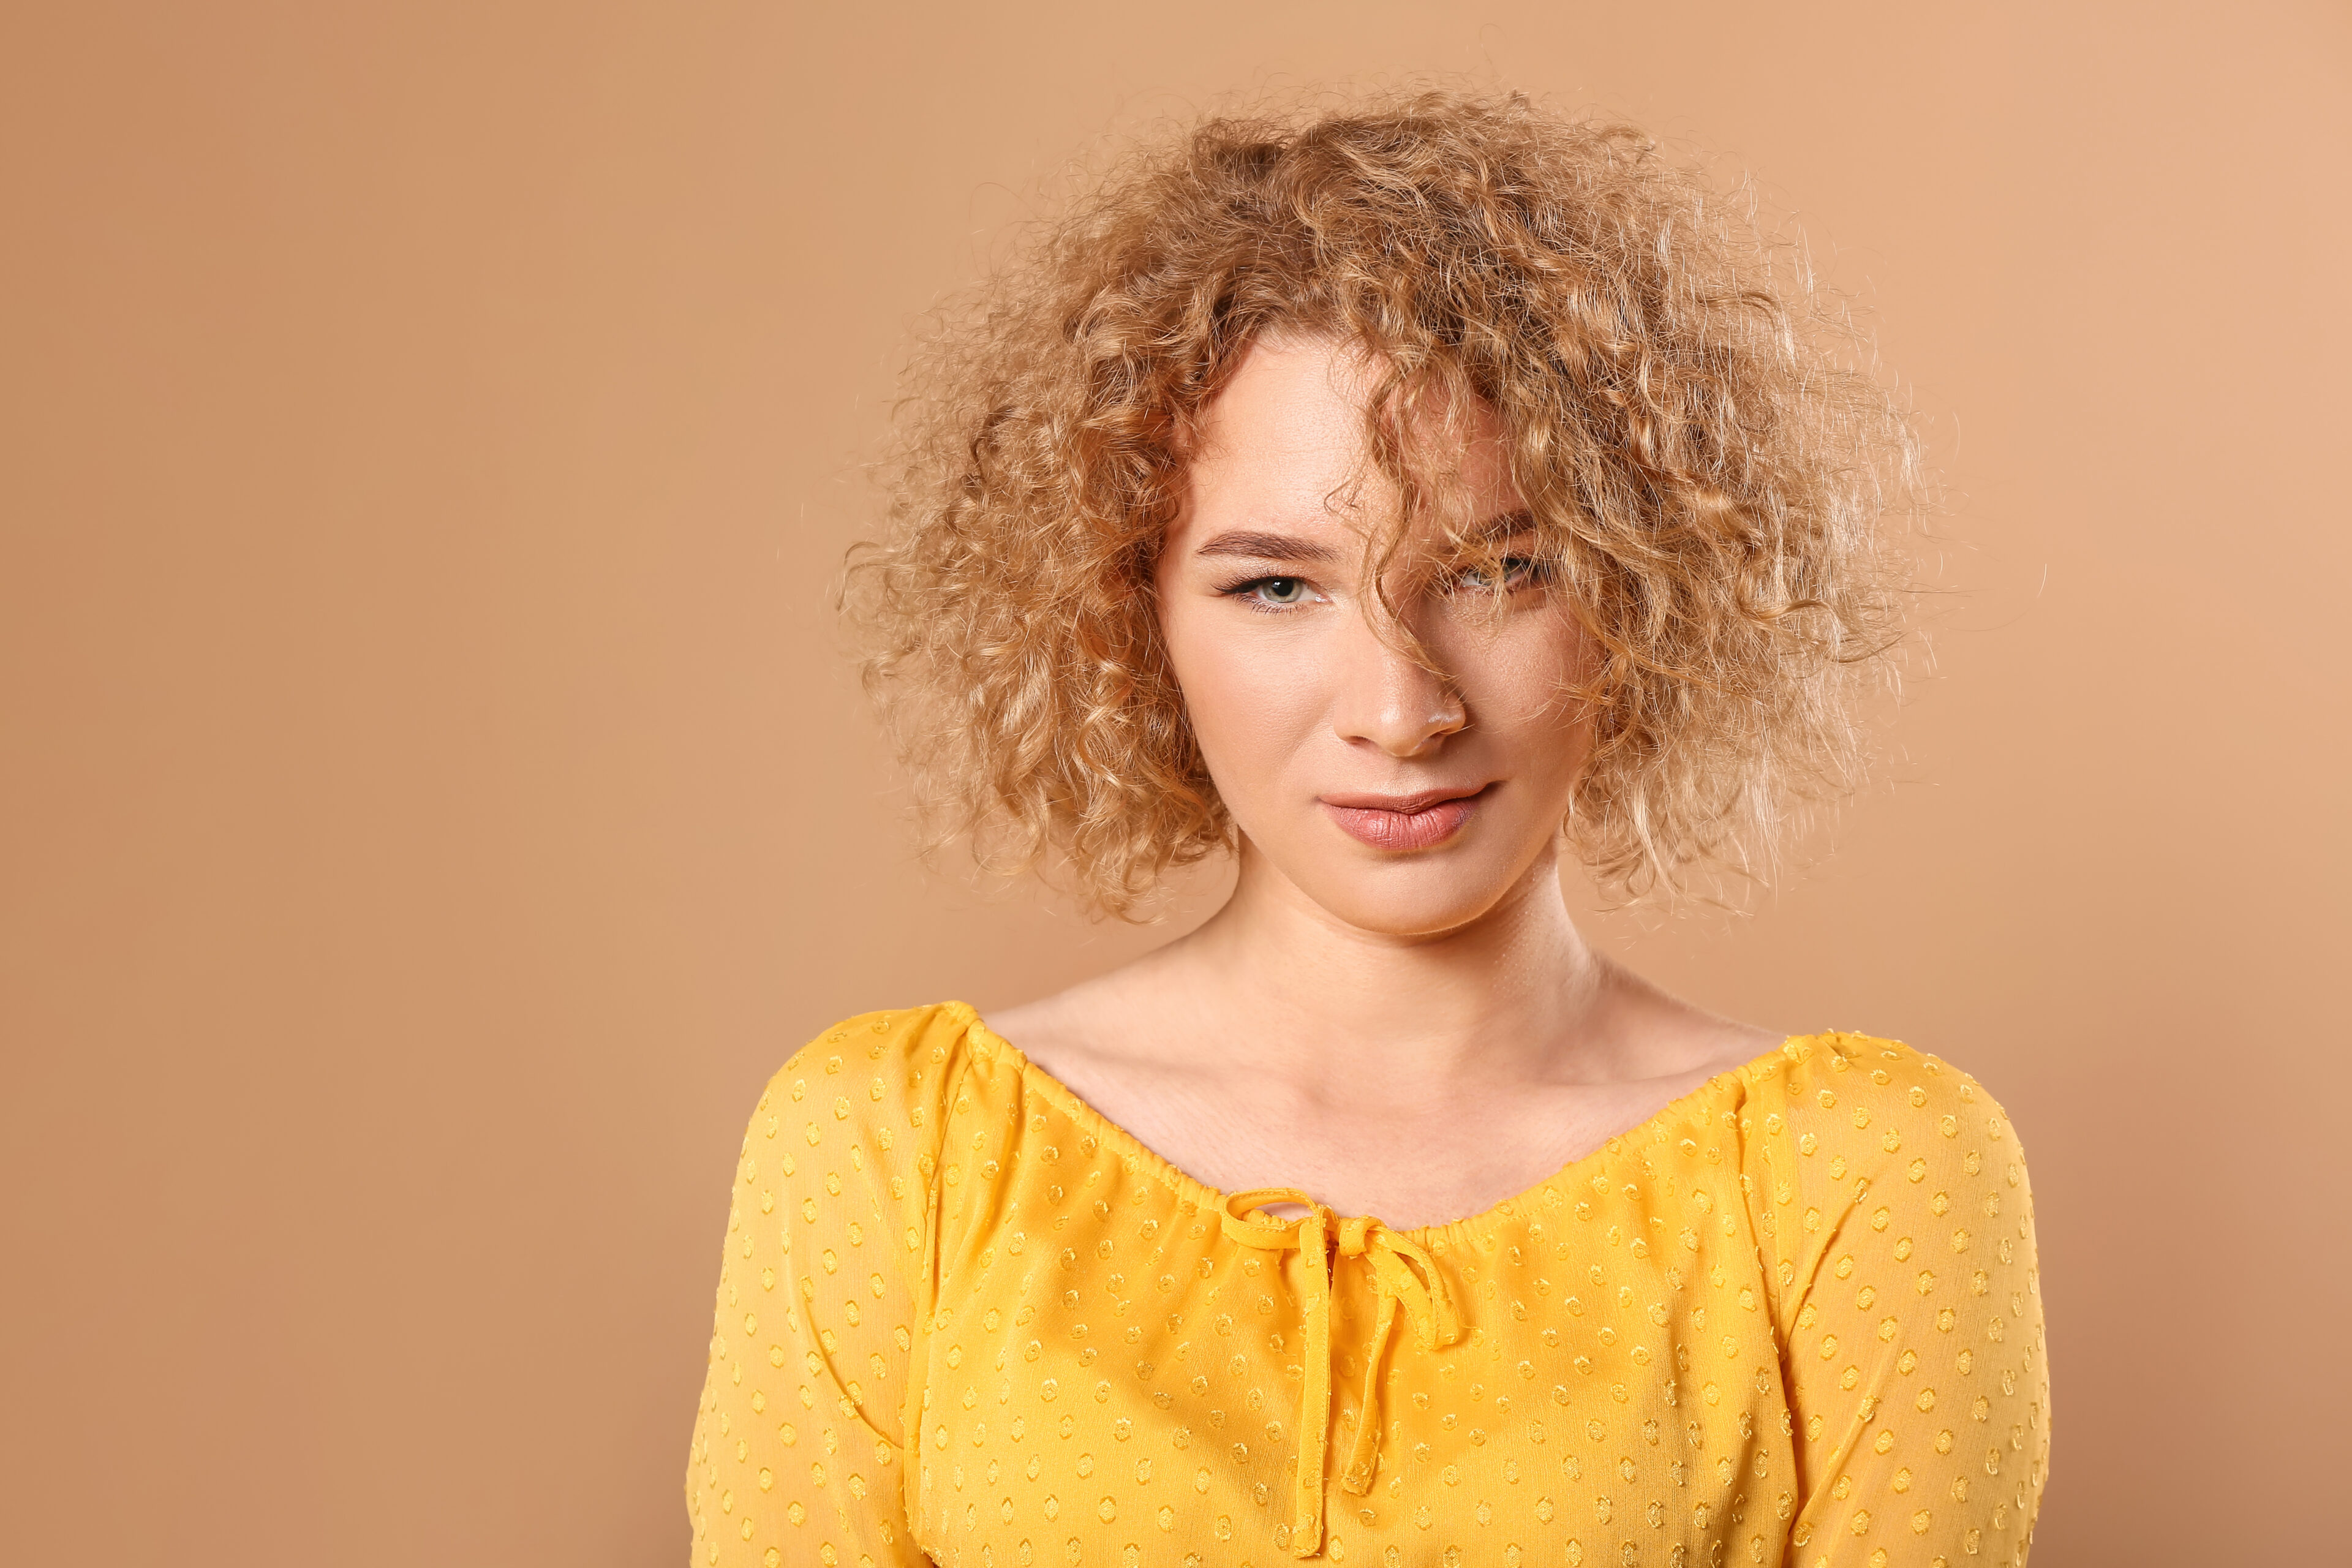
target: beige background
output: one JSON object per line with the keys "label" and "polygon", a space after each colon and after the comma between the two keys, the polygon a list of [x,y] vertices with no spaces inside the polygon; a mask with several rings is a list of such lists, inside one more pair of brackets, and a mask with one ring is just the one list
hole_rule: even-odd
{"label": "beige background", "polygon": [[2008,1103],[2033,1160],[2056,1389],[2055,1457],[2037,1565],[2340,1561],[2347,1449],[2343,1085],[2346,288],[2352,26],[2338,4],[1881,5],[1209,3],[1160,6],[79,4],[0,16],[0,1557],[13,1563],[617,1564],[682,1560],[682,1476],[735,1140],[763,1075],[836,1015],[953,994],[998,1006],[1160,941],[920,875],[824,605],[907,323],[971,272],[1039,178],[1088,141],[1253,85],[1457,70],[1618,111],[1758,169],[1877,316],[1885,353],[1926,408],[1953,502],[1938,660],[1895,731],[1903,752],[1839,830],[1836,857],[1748,921],[1601,921],[1603,937],[1674,985],[1765,1024],[1894,1033],[1969,1067]]}

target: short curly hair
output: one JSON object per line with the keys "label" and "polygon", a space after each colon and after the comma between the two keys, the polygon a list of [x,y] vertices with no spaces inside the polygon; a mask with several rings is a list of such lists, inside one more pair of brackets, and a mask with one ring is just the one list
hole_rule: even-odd
{"label": "short curly hair", "polygon": [[1900,640],[1901,583],[1881,520],[1919,496],[1919,448],[1907,411],[1874,373],[1848,310],[1812,278],[1800,246],[1769,231],[1745,184],[1722,192],[1630,126],[1556,117],[1521,96],[1415,91],[1313,111],[1213,116],[1121,161],[936,325],[912,356],[891,483],[890,536],[854,550],[845,601],[867,636],[865,671],[919,785],[938,843],[970,834],[985,863],[1009,870],[1058,863],[1087,906],[1130,917],[1165,872],[1234,842],[1160,644],[1153,568],[1202,415],[1254,338],[1272,331],[1334,333],[1384,368],[1370,410],[1376,458],[1410,493],[1413,467],[1381,413],[1424,392],[1475,392],[1499,416],[1539,554],[1599,649],[1599,673],[1580,689],[1594,718],[1594,748],[1564,826],[1595,879],[1629,896],[1680,886],[1694,863],[1759,866],[1790,799],[1828,799],[1853,786],[1864,755],[1856,683]]}

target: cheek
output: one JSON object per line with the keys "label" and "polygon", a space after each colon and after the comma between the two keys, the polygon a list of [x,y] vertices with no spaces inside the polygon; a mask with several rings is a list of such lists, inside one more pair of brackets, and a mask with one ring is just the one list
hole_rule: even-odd
{"label": "cheek", "polygon": [[1320,710],[1321,661],[1314,642],[1284,627],[1232,625],[1244,613],[1218,606],[1171,613],[1162,621],[1171,660],[1195,737],[1222,792],[1229,796],[1247,792],[1251,780],[1275,773],[1313,731]]}
{"label": "cheek", "polygon": [[1465,650],[1457,666],[1469,707],[1491,742],[1507,746],[1536,767],[1573,767],[1589,742],[1591,716],[1570,692],[1585,669],[1586,642],[1575,625],[1532,617],[1491,641]]}

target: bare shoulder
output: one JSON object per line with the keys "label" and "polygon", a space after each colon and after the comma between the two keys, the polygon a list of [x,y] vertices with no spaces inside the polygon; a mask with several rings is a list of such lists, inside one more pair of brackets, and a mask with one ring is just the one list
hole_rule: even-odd
{"label": "bare shoulder", "polygon": [[1155,984],[1154,954],[1042,997],[989,1013],[985,1021],[992,1031],[1009,1041],[1038,1067],[1076,1085],[1078,1079],[1097,1079],[1107,1071],[1148,1068],[1170,1058],[1167,1037],[1179,1026],[1162,986]]}
{"label": "bare shoulder", "polygon": [[1147,958],[1033,1001],[992,1011],[982,1021],[1031,1064],[1097,1111],[1183,1170],[1221,1172],[1213,1152],[1202,1149],[1200,1128],[1214,1124],[1226,1084],[1215,1052],[1201,1049],[1197,1004],[1162,982]]}
{"label": "bare shoulder", "polygon": [[1071,991],[1055,993],[1013,1006],[989,1009],[983,1018],[991,1031],[1015,1046],[1025,1056],[1051,1072],[1073,1042],[1084,1041],[1085,1032],[1078,1021],[1086,1009],[1073,1001]]}
{"label": "bare shoulder", "polygon": [[1719,1019],[1720,1033],[1713,1038],[1709,1059],[1717,1074],[1748,1065],[1780,1049],[1791,1037],[1786,1032],[1768,1029],[1736,1020]]}
{"label": "bare shoulder", "polygon": [[1674,994],[1612,961],[1607,966],[1609,1033],[1620,1045],[1628,1078],[1654,1079],[1705,1079],[1741,1068],[1780,1048],[1789,1035],[1711,1012]]}

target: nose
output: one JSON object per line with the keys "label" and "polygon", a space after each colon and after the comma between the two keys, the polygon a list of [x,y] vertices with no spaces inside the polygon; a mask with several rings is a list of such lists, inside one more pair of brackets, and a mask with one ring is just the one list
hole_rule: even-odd
{"label": "nose", "polygon": [[1367,617],[1355,617],[1345,637],[1346,647],[1339,661],[1331,721],[1335,734],[1347,743],[1368,743],[1401,759],[1422,757],[1435,752],[1448,736],[1467,727],[1466,707],[1453,680],[1412,658],[1407,628],[1397,624],[1383,633]]}

